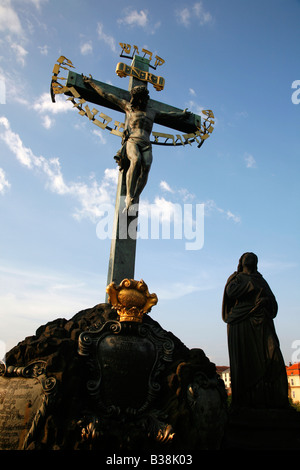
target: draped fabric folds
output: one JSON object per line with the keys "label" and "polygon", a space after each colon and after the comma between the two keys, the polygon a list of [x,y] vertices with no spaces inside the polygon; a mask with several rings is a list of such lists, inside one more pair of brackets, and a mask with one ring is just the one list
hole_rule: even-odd
{"label": "draped fabric folds", "polygon": [[288,388],[286,370],[273,320],[277,314],[278,308],[276,300],[269,286],[260,273],[256,272],[249,274],[237,271],[228,278],[224,291],[222,311],[222,317],[228,328],[228,346],[230,361],[232,397],[232,405],[257,408],[282,408],[288,406]]}

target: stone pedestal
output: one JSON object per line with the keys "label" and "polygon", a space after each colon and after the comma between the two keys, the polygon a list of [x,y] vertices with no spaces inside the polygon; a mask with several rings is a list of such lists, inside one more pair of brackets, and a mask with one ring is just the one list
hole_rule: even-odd
{"label": "stone pedestal", "polygon": [[[43,407],[43,413],[37,413],[39,426],[30,430],[30,440],[25,435],[23,448],[30,450],[89,450],[139,453],[144,451],[171,452],[220,449],[227,417],[227,398],[224,384],[217,374],[215,364],[211,363],[201,349],[189,349],[170,332],[166,331],[149,316],[145,316],[142,323],[120,322],[117,314],[110,304],[101,304],[78,313],[70,320],[58,319],[40,327],[34,336],[28,337],[6,354],[6,371],[12,369],[18,371],[36,361],[45,361],[45,378],[54,380],[56,387],[50,407]],[[11,389],[6,392],[6,404],[15,398]],[[5,442],[5,448],[9,448],[11,442]]]}

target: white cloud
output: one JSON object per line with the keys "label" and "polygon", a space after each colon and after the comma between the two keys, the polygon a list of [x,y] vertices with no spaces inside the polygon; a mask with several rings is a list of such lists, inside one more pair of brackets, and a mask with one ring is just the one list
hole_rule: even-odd
{"label": "white cloud", "polygon": [[116,47],[116,42],[113,36],[111,36],[105,33],[103,29],[103,25],[99,22],[98,21],[97,28],[97,32],[99,39],[103,40],[110,48],[113,52],[116,52],[117,48]]}
{"label": "white cloud", "polygon": [[256,162],[253,156],[253,155],[246,153],[244,157],[244,158],[246,165],[247,168],[255,168],[256,166]]}
{"label": "white cloud", "polygon": [[160,183],[160,189],[169,193],[173,194],[175,198],[176,199],[181,203],[187,203],[195,199],[195,195],[190,193],[186,188],[182,188],[174,190],[164,179]]}
{"label": "white cloud", "polygon": [[50,93],[44,93],[33,103],[32,108],[42,116],[42,124],[46,129],[50,129],[54,124],[54,119],[50,118],[49,113],[54,114],[64,113],[73,109],[70,103],[60,95],[56,95],[55,103],[52,102],[50,95]]}
{"label": "white cloud", "polygon": [[56,101],[54,104],[51,99],[50,94],[45,92],[34,102],[33,107],[34,110],[42,114],[47,112],[48,113],[57,114],[62,112],[66,112],[72,109],[72,107],[68,101],[61,96],[60,95],[56,95]]}
{"label": "white cloud", "polygon": [[0,169],[0,194],[4,194],[10,187],[11,186],[6,177],[4,170],[1,167]]}
{"label": "white cloud", "polygon": [[173,193],[174,192],[166,181],[161,181],[160,184],[160,188],[165,191]]}
{"label": "white cloud", "polygon": [[203,5],[202,1],[195,3],[194,4],[190,9],[186,7],[176,11],[176,15],[179,23],[183,24],[186,28],[187,27],[189,26],[191,21],[194,20],[198,20],[199,24],[203,25],[212,21],[212,16],[209,12],[204,9]]}
{"label": "white cloud", "polygon": [[21,23],[17,14],[12,7],[10,0],[2,0],[0,7],[0,31],[7,32],[18,35],[22,34],[22,28]]}
{"label": "white cloud", "polygon": [[50,129],[54,124],[54,120],[52,119],[47,115],[46,115],[42,117],[42,122],[43,126],[47,129]]}
{"label": "white cloud", "polygon": [[178,216],[177,212],[176,211],[177,207],[176,204],[168,200],[167,201],[164,197],[160,197],[156,196],[155,199],[151,209],[151,213],[158,217],[163,221],[165,220],[167,221],[174,217]]}
{"label": "white cloud", "polygon": [[176,12],[176,15],[178,19],[179,23],[180,23],[187,27],[189,25],[191,16],[190,10],[188,8],[184,8],[181,10]]}
{"label": "white cloud", "polygon": [[99,139],[102,145],[103,143],[103,146],[107,142],[105,138],[102,130],[101,130],[96,129],[92,130],[92,134],[93,134],[98,137],[96,138]]}
{"label": "white cloud", "polygon": [[[14,3],[10,0],[0,0],[0,32],[6,33],[5,40],[7,48],[7,51],[11,51],[15,56],[16,62],[24,66],[25,64],[26,57],[28,53],[24,46],[28,42],[27,35],[27,31],[31,32],[33,27],[31,21],[24,19],[23,5],[25,2],[33,4],[38,9],[40,9],[41,3],[46,0],[14,0]],[[21,4],[22,13],[23,18],[21,17],[23,24],[23,26],[16,10],[13,6],[13,4],[17,3]],[[42,54],[48,54],[47,45],[40,49]]]}
{"label": "white cloud", "polygon": [[91,53],[92,53],[93,49],[92,42],[90,41],[88,41],[84,43],[80,46],[80,51],[82,55],[87,55]]}
{"label": "white cloud", "polygon": [[204,202],[205,206],[205,214],[207,215],[210,213],[215,211],[219,213],[224,215],[228,220],[232,220],[236,223],[240,223],[242,221],[241,220],[240,216],[234,214],[232,211],[223,209],[217,206],[217,204],[212,200],[208,200]]}
{"label": "white cloud", "polygon": [[16,58],[16,61],[23,66],[25,65],[25,59],[28,53],[20,42],[20,40],[23,44],[26,40],[24,31],[22,27],[21,22],[18,15],[12,6],[10,0],[1,0],[0,5],[0,32],[6,33],[5,39],[7,51],[12,51]]}
{"label": "white cloud", "polygon": [[41,54],[47,56],[48,54],[49,49],[47,45],[43,45],[45,46],[38,46],[38,50],[39,49]]}
{"label": "white cloud", "polygon": [[127,10],[127,11],[126,15],[122,18],[118,20],[118,23],[123,24],[125,24],[131,26],[135,26],[146,27],[148,23],[148,11],[146,10],[140,10],[140,13],[136,10]]}
{"label": "white cloud", "polygon": [[240,221],[240,217],[235,215],[236,214],[234,214],[229,210],[227,210],[222,212],[226,213],[225,214],[228,220],[229,219],[230,219],[234,221],[235,223],[239,223]]}
{"label": "white cloud", "polygon": [[4,128],[4,132],[1,133],[0,136],[5,143],[16,156],[18,160],[21,164],[30,168],[32,164],[32,158],[33,156],[31,150],[24,147],[22,142],[19,136],[11,131],[10,125],[8,119],[4,117],[0,117],[0,126],[2,125]]}
{"label": "white cloud", "polygon": [[89,183],[81,182],[66,182],[61,169],[61,165],[58,158],[47,159],[43,156],[35,156],[31,149],[24,146],[22,141],[18,134],[14,133],[11,129],[10,124],[6,117],[0,117],[0,137],[14,154],[19,162],[26,167],[36,172],[44,177],[46,181],[46,188],[59,195],[72,197],[77,201],[78,205],[75,209],[73,215],[76,220],[87,218],[94,222],[103,214],[102,206],[106,204],[114,202],[118,175],[118,168],[112,169],[107,169],[101,182],[97,182],[94,176],[91,176]]}
{"label": "white cloud", "polygon": [[5,81],[5,96],[6,102],[11,102],[13,101],[18,103],[29,107],[30,104],[27,98],[28,93],[27,88],[26,80],[24,80],[23,74],[19,74],[16,70],[0,69],[0,75]]}
{"label": "white cloud", "polygon": [[28,53],[28,51],[26,51],[24,47],[19,44],[15,43],[12,43],[11,46],[12,49],[15,53],[17,61],[23,66],[25,65],[25,59]]}
{"label": "white cloud", "polygon": [[156,290],[159,300],[163,301],[170,300],[175,300],[200,291],[209,290],[213,287],[209,286],[204,286],[200,284],[196,283],[195,284],[191,283],[183,282],[176,282],[171,284],[164,284],[163,286],[159,285]]}
{"label": "white cloud", "polygon": [[196,101],[190,100],[188,103],[188,109],[195,114],[200,115],[204,109],[204,108],[195,102]]}
{"label": "white cloud", "polygon": [[199,20],[201,25],[208,23],[212,21],[212,16],[209,12],[204,10],[203,4],[200,0],[200,2],[194,4],[193,8],[193,12]]}

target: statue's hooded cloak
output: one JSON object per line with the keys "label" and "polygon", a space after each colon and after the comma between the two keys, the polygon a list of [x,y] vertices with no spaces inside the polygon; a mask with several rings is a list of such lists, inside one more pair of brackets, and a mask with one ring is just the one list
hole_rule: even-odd
{"label": "statue's hooded cloak", "polygon": [[276,300],[268,284],[257,270],[250,274],[242,273],[242,262],[244,254],[241,258],[237,271],[228,278],[224,291],[222,310],[222,318],[228,325],[228,345],[230,361],[232,397],[233,405],[256,407],[281,407],[286,405],[288,396],[286,370],[279,346],[279,341],[276,334],[273,320],[277,313],[278,308]]}

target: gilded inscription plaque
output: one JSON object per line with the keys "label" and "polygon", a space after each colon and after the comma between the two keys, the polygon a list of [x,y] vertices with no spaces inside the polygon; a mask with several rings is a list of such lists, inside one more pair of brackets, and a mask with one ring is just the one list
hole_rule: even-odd
{"label": "gilded inscription plaque", "polygon": [[52,405],[54,401],[56,386],[56,378],[46,376],[46,362],[42,361],[38,361],[31,363],[24,367],[12,366],[7,367],[4,363],[0,361],[0,450],[22,450],[27,448],[35,439],[36,434],[46,415],[50,405]]}
{"label": "gilded inscription plaque", "polygon": [[5,377],[0,377],[0,450],[19,450],[23,449],[26,438],[31,428],[34,419],[37,412],[41,406],[43,399],[43,389],[40,381],[36,378],[27,378],[15,377],[11,378]]}

